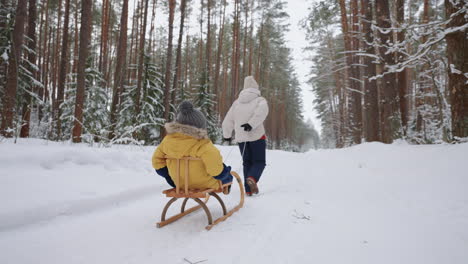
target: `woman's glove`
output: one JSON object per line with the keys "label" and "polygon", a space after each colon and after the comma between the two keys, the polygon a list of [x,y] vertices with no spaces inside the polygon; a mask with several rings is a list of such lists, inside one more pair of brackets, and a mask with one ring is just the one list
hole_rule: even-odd
{"label": "woman's glove", "polygon": [[251,125],[250,125],[247,123],[240,126],[244,128],[244,131],[250,132],[252,129]]}

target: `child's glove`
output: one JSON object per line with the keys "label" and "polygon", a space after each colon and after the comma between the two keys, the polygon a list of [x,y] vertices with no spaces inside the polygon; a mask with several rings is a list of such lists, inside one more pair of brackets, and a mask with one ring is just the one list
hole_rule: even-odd
{"label": "child's glove", "polygon": [[221,180],[222,184],[226,184],[231,182],[233,181],[233,177],[230,172],[231,171],[231,167],[230,166],[226,166],[223,162],[223,171],[218,175],[213,177],[217,180]]}
{"label": "child's glove", "polygon": [[169,172],[167,166],[160,169],[158,169],[157,168],[156,173],[167,180],[165,181],[171,186],[175,188],[176,187],[174,182],[172,180],[169,174]]}

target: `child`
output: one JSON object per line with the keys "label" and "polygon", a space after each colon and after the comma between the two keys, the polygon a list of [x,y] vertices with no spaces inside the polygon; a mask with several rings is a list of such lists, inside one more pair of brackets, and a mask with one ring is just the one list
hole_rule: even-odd
{"label": "child", "polygon": [[[167,183],[175,188],[174,178],[177,173],[177,161],[173,160],[165,159],[165,155],[176,158],[188,157],[201,158],[201,160],[194,160],[190,161],[189,170],[189,187],[196,189],[202,189],[211,188],[218,189],[221,187],[220,183],[225,184],[231,182],[233,178],[230,173],[231,167],[223,165],[222,157],[219,151],[213,144],[209,138],[206,128],[206,120],[204,116],[200,111],[196,110],[190,102],[184,101],[179,105],[177,117],[175,122],[166,123],[165,127],[167,134],[155,151],[152,158],[152,164],[158,174],[166,179]],[[180,166],[180,174],[185,175],[185,165]],[[183,181],[178,187],[184,188],[185,184]],[[225,190],[225,195],[229,191]]]}

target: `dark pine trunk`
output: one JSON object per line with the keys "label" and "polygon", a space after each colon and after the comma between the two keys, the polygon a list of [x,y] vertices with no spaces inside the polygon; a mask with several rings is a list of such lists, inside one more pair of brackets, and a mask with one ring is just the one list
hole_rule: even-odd
{"label": "dark pine trunk", "polygon": [[62,40],[61,54],[61,58],[59,72],[59,76],[57,96],[56,109],[55,109],[57,124],[57,135],[60,139],[61,133],[61,118],[60,120],[61,112],[61,107],[60,107],[64,100],[64,94],[66,77],[67,73],[68,55],[68,50],[69,28],[70,4],[70,0],[66,0],[65,7],[65,12],[63,33]]}
{"label": "dark pine trunk", "polygon": [[[454,137],[468,137],[468,85],[466,82],[466,78],[462,73],[468,73],[468,46],[467,29],[463,31],[457,31],[446,36],[447,44],[448,65],[450,65],[448,77],[449,77],[448,85],[450,93],[452,120],[452,132]],[[463,8],[463,1],[445,0],[446,16],[452,19],[446,27],[459,27],[468,23],[468,20],[463,12],[455,16],[452,16]]]}
{"label": "dark pine trunk", "polygon": [[[166,64],[165,81],[164,104],[164,118],[167,123],[169,120],[170,114],[171,108],[170,110],[171,88],[170,83],[171,79],[172,55],[172,48],[173,30],[174,14],[176,2],[175,0],[169,0],[169,25],[168,40],[167,53]],[[163,136],[166,135],[164,131]]]}
{"label": "dark pine trunk", "polygon": [[[37,13],[36,0],[29,0],[28,32],[28,36],[31,40],[26,44],[30,50],[36,51],[36,43],[37,39],[36,34],[36,25]],[[20,137],[29,137],[31,108],[32,106],[31,97],[27,92],[25,95],[25,101],[23,105],[22,113],[22,117],[23,123],[21,128]],[[30,52],[28,55],[28,59],[31,64],[36,64],[36,53]],[[36,71],[32,67],[28,67],[28,69],[33,75],[35,79],[37,76]],[[32,89],[28,92],[32,92],[35,90],[35,86],[33,83],[30,88]]]}
{"label": "dark pine trunk", "polygon": [[1,126],[0,131],[3,136],[8,137],[13,137],[13,129],[14,109],[16,102],[16,96],[18,85],[18,71],[21,61],[22,47],[24,39],[24,26],[27,15],[27,0],[18,0],[16,11],[15,24],[13,29],[12,50],[9,55],[9,63],[7,79],[4,98],[3,99],[3,109]]}
{"label": "dark pine trunk", "polygon": [[140,112],[141,104],[141,94],[144,65],[143,64],[145,52],[145,37],[147,21],[148,5],[149,0],[145,0],[144,3],[144,10],[142,27],[140,39],[139,52],[138,71],[137,82],[136,107],[136,116],[138,116]]}
{"label": "dark pine trunk", "polygon": [[[394,134],[397,129],[395,117],[395,113],[398,108],[397,104],[398,100],[396,89],[396,75],[393,73],[388,73],[384,75],[382,82],[382,93],[380,102],[381,108],[381,119],[382,141],[385,143],[392,143]],[[376,0],[376,4],[377,26],[384,30],[391,28],[389,3],[385,0]],[[380,43],[382,45],[380,48],[380,55],[383,60],[381,63],[382,69],[386,71],[385,65],[394,65],[394,53],[386,53],[388,49],[387,45],[392,41],[392,30],[386,34],[383,32],[379,31]]]}
{"label": "dark pine trunk", "polygon": [[174,78],[173,85],[173,96],[172,100],[175,105],[176,101],[176,96],[178,92],[179,84],[179,79],[181,72],[182,48],[183,32],[184,28],[185,12],[186,4],[186,0],[181,0],[180,13],[181,17],[180,19],[180,23],[178,41],[177,49],[176,54],[176,65]]}
{"label": "dark pine trunk", "polygon": [[362,126],[362,106],[361,85],[359,81],[360,77],[359,57],[354,54],[359,50],[359,40],[357,34],[359,30],[358,13],[358,0],[351,0],[352,18],[352,32],[351,36],[352,46],[353,56],[352,54],[351,77],[350,83],[352,88],[351,95],[351,106],[353,126],[352,128],[353,134],[353,140],[355,144],[361,144]]}
{"label": "dark pine trunk", "polygon": [[[398,89],[400,105],[401,120],[404,133],[406,134],[407,127],[409,114],[408,111],[409,103],[407,93],[408,95],[407,69],[405,69],[397,74]],[[397,16],[397,21],[399,26],[402,26],[404,23],[404,14],[405,0],[396,0]],[[405,35],[403,31],[399,31],[397,35],[398,42],[401,43],[405,40]],[[399,61],[403,59],[403,54],[397,53],[397,56]]]}
{"label": "dark pine trunk", "polygon": [[78,60],[77,77],[77,85],[74,120],[74,126],[72,132],[72,139],[75,144],[81,142],[82,127],[83,119],[83,109],[84,105],[86,73],[85,71],[86,67],[86,62],[88,57],[89,51],[89,46],[91,34],[92,18],[92,8],[93,0],[82,0],[82,13],[81,18],[80,37],[79,56]]}
{"label": "dark pine trunk", "polygon": [[116,62],[116,66],[114,78],[113,97],[112,97],[110,118],[111,124],[111,132],[109,136],[111,138],[115,138],[115,128],[117,116],[118,107],[120,103],[120,99],[121,95],[125,72],[124,67],[126,63],[127,47],[127,31],[128,9],[128,0],[124,0],[123,5],[120,23],[120,31]]}
{"label": "dark pine trunk", "polygon": [[223,13],[219,32],[218,37],[218,43],[216,61],[214,77],[214,91],[216,98],[216,105],[217,113],[220,114],[221,110],[219,106],[220,104],[220,99],[219,92],[220,94],[219,83],[220,74],[221,62],[221,55],[223,50],[223,46],[224,30],[225,19],[226,1],[224,0],[223,3]]}
{"label": "dark pine trunk", "polygon": [[[363,68],[364,92],[364,110],[366,122],[365,123],[365,134],[367,142],[380,141],[379,130],[380,130],[378,96],[378,91],[375,79],[372,82],[369,78],[376,75],[376,66],[373,62],[373,58],[365,55],[363,64],[367,66]],[[363,41],[363,51],[368,54],[375,54],[375,48],[371,45],[367,45],[367,43],[373,43],[373,33],[371,27],[371,22],[373,19],[372,7],[369,0],[361,0],[362,13],[365,21],[362,24],[362,31],[364,34],[365,41]]]}

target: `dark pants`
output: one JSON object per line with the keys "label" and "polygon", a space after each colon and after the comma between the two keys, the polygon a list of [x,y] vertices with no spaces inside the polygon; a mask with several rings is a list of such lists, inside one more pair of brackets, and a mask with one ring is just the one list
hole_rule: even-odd
{"label": "dark pants", "polygon": [[243,153],[243,162],[244,184],[246,192],[250,192],[250,187],[246,184],[246,180],[248,177],[252,177],[258,182],[266,165],[266,140],[261,139],[251,142],[245,142],[239,143],[239,148],[242,156]]}
{"label": "dark pants", "polygon": [[[233,177],[231,174],[231,166],[226,166],[223,162],[223,170],[219,175],[215,176],[212,176],[216,179],[219,180],[223,183],[221,184],[226,184],[231,182],[233,181]],[[164,167],[158,170],[155,170],[157,174],[164,178],[169,185],[175,188],[176,186],[169,174],[168,167]]]}

